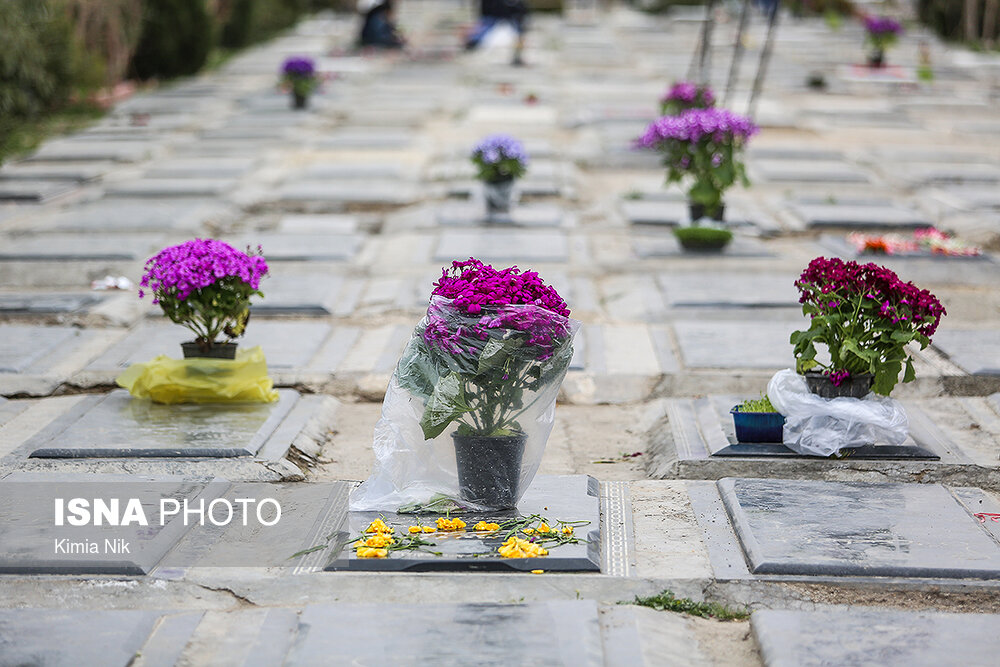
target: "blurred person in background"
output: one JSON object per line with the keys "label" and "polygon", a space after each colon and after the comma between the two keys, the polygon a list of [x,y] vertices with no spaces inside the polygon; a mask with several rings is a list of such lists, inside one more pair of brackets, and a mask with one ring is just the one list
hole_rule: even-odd
{"label": "blurred person in background", "polygon": [[515,49],[512,62],[515,67],[524,65],[522,54],[529,10],[525,0],[480,0],[480,18],[466,39],[465,46],[466,50],[472,50],[478,47],[491,31],[500,25],[506,23],[513,29],[516,35]]}
{"label": "blurred person in background", "polygon": [[358,41],[360,47],[372,47],[386,49],[402,49],[405,45],[405,41],[397,29],[395,21],[393,0],[359,0],[357,7],[363,18],[363,22]]}

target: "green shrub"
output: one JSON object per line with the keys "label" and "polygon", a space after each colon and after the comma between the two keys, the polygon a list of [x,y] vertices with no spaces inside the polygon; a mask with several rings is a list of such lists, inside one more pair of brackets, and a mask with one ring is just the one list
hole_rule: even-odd
{"label": "green shrub", "polygon": [[691,249],[719,249],[731,242],[733,235],[731,231],[714,227],[691,226],[674,228],[673,232],[683,247]]}
{"label": "green shrub", "polygon": [[311,0],[235,0],[228,17],[222,27],[220,43],[225,48],[239,48],[262,41],[295,24],[301,16],[311,8]]}
{"label": "green shrub", "polygon": [[62,0],[4,0],[0,5],[0,87],[0,117],[31,117],[65,104],[73,92],[93,84],[101,75],[100,62],[86,53],[75,36],[66,6]]}
{"label": "green shrub", "polygon": [[814,16],[830,14],[843,15],[853,15],[857,9],[851,0],[782,0],[783,4],[795,15],[800,16]]}
{"label": "green shrub", "polygon": [[169,78],[193,74],[199,71],[204,64],[213,45],[214,26],[207,12],[204,0],[145,0],[142,29],[137,48],[131,62],[131,70],[140,80],[156,77]]}

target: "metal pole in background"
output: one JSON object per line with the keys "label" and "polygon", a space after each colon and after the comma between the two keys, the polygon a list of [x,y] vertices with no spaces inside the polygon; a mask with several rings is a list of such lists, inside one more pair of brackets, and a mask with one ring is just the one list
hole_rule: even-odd
{"label": "metal pole in background", "polygon": [[[688,80],[693,78],[698,82],[702,84],[708,83],[708,79],[710,74],[711,58],[710,50],[711,46],[711,37],[714,24],[714,7],[717,0],[707,0],[706,7],[706,15],[702,30],[698,47],[696,49],[696,59],[692,61],[692,65],[688,71]],[[692,77],[692,71],[697,71],[696,77]]]}
{"label": "metal pole in background", "polygon": [[723,107],[727,107],[732,90],[735,86],[738,75],[739,68],[744,52],[743,38],[750,10],[751,0],[744,0],[740,17],[733,54],[724,96],[723,101]]}
{"label": "metal pole in background", "polygon": [[770,8],[768,19],[768,27],[767,32],[751,94],[748,104],[747,113],[751,118],[755,118],[757,101],[761,91],[766,74],[773,49],[774,33],[778,22],[779,4],[776,0]]}

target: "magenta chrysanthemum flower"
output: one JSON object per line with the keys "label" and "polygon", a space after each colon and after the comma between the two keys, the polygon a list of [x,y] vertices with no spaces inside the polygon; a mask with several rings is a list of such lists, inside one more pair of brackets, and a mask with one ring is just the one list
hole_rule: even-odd
{"label": "magenta chrysanthemum flower", "polygon": [[[167,296],[183,301],[194,291],[208,287],[226,278],[236,278],[256,291],[259,287],[260,279],[269,272],[267,264],[263,256],[244,253],[221,241],[197,239],[166,248],[147,261],[140,284],[152,292],[154,305]],[[140,298],[145,294],[140,290]]]}

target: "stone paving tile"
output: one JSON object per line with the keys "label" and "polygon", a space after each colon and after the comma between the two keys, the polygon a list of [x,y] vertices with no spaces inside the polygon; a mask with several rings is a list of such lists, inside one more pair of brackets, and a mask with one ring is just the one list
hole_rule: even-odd
{"label": "stone paving tile", "polygon": [[794,285],[798,274],[727,272],[703,273],[694,272],[690,273],[662,273],[657,275],[657,282],[664,295],[664,301],[671,308],[789,308],[799,309],[798,292]]}
{"label": "stone paving tile", "polygon": [[810,228],[841,227],[868,229],[901,229],[934,226],[928,217],[914,210],[896,205],[887,200],[869,200],[826,202],[806,199],[790,203],[790,207]]}
{"label": "stone paving tile", "polygon": [[157,251],[163,242],[163,236],[159,234],[125,234],[107,235],[76,233],[61,233],[27,236],[20,236],[6,240],[0,254],[0,261],[54,262],[103,261],[124,261],[144,259]]}
{"label": "stone paving tile", "polygon": [[569,244],[566,235],[559,232],[489,230],[477,231],[443,231],[433,255],[434,261],[449,261],[459,258],[474,256],[487,261],[510,262],[546,262],[561,263],[569,261]]}
{"label": "stone paving tile", "polygon": [[150,143],[142,141],[134,142],[123,141],[113,142],[86,142],[63,139],[47,142],[25,161],[32,162],[68,162],[91,161],[108,161],[132,163],[141,161],[151,156],[153,147]]}
{"label": "stone paving tile", "polygon": [[759,159],[748,165],[752,181],[766,183],[816,183],[861,184],[867,183],[871,180],[865,172],[843,161],[765,160]]}
{"label": "stone paving tile", "polygon": [[276,433],[299,399],[299,394],[290,390],[281,390],[279,401],[271,404],[205,405],[163,405],[140,399],[133,399],[126,390],[118,389],[109,394],[88,396],[25,443],[20,449],[28,456],[38,458],[131,458],[135,457],[178,458],[255,456]]}
{"label": "stone paving tile", "polygon": [[51,392],[116,340],[121,332],[103,332],[98,330],[21,324],[0,323],[0,395],[10,395],[24,393],[36,395]]}
{"label": "stone paving tile", "polygon": [[0,182],[23,181],[76,181],[82,183],[96,181],[115,167],[112,163],[101,163],[83,162],[79,164],[65,163],[34,163],[16,162],[3,165],[0,169]]}
{"label": "stone paving tile", "polygon": [[557,205],[541,204],[521,204],[515,203],[507,214],[499,214],[490,219],[487,215],[484,202],[478,201],[473,203],[463,204],[456,203],[442,205],[437,209],[436,220],[438,224],[444,226],[465,227],[476,226],[484,228],[502,228],[506,226],[533,228],[557,228],[571,225],[573,219],[566,211]]}
{"label": "stone paving tile", "polygon": [[778,370],[792,366],[794,362],[791,346],[787,342],[792,331],[806,327],[801,318],[787,321],[762,320],[744,321],[722,321],[678,320],[673,323],[683,363],[686,368],[757,369]]}
{"label": "stone paving tile", "polygon": [[638,258],[653,258],[662,257],[681,258],[697,260],[712,257],[757,258],[775,257],[774,253],[769,251],[763,243],[755,239],[742,236],[737,233],[729,245],[720,251],[698,251],[684,250],[674,236],[665,236],[636,238],[632,240],[633,251]]}
{"label": "stone paving tile", "polygon": [[989,665],[1000,648],[1000,614],[964,614],[923,611],[892,610],[852,606],[851,608],[819,608],[813,611],[763,610],[753,613],[751,625],[765,663],[771,667],[812,667],[829,664],[864,664],[876,656],[879,664],[888,667],[913,667],[946,664]]}
{"label": "stone paving tile", "polygon": [[84,292],[69,292],[65,293],[53,292],[21,292],[19,293],[0,293],[0,314],[17,315],[67,314],[83,312],[106,300],[108,296],[106,293]]}
{"label": "stone paving tile", "polygon": [[964,329],[954,329],[946,326],[937,332],[933,340],[933,345],[964,370],[972,375],[1000,375],[1000,333],[995,329],[980,330]]}
{"label": "stone paving tile", "polygon": [[389,180],[366,180],[362,188],[355,182],[345,180],[302,180],[289,183],[277,189],[277,201],[286,203],[307,202],[318,202],[328,204],[362,204],[388,206],[399,206],[413,203],[418,200],[419,190],[415,185]]}
{"label": "stone paving tile", "polygon": [[200,230],[205,223],[222,219],[227,216],[227,206],[209,199],[133,199],[116,198],[112,200],[100,200],[68,208],[49,214],[37,215],[14,227],[14,230],[42,232],[84,232],[125,233],[141,231],[158,232],[169,230],[192,232]]}
{"label": "stone paving tile", "polygon": [[261,246],[268,261],[281,262],[345,262],[351,260],[359,251],[363,243],[363,237],[353,234],[323,233],[290,233],[285,229],[278,233],[256,232],[232,238],[222,238],[235,247],[240,248]]}
{"label": "stone paving tile", "polygon": [[223,195],[236,185],[236,181],[232,179],[218,178],[160,178],[148,177],[129,181],[125,181],[109,185],[105,189],[106,195],[110,197],[135,197],[139,198],[212,197]]}
{"label": "stone paving tile", "polygon": [[79,189],[79,183],[75,181],[35,180],[8,180],[0,178],[0,201],[7,201],[29,203],[44,203],[56,199],[74,192]]}

